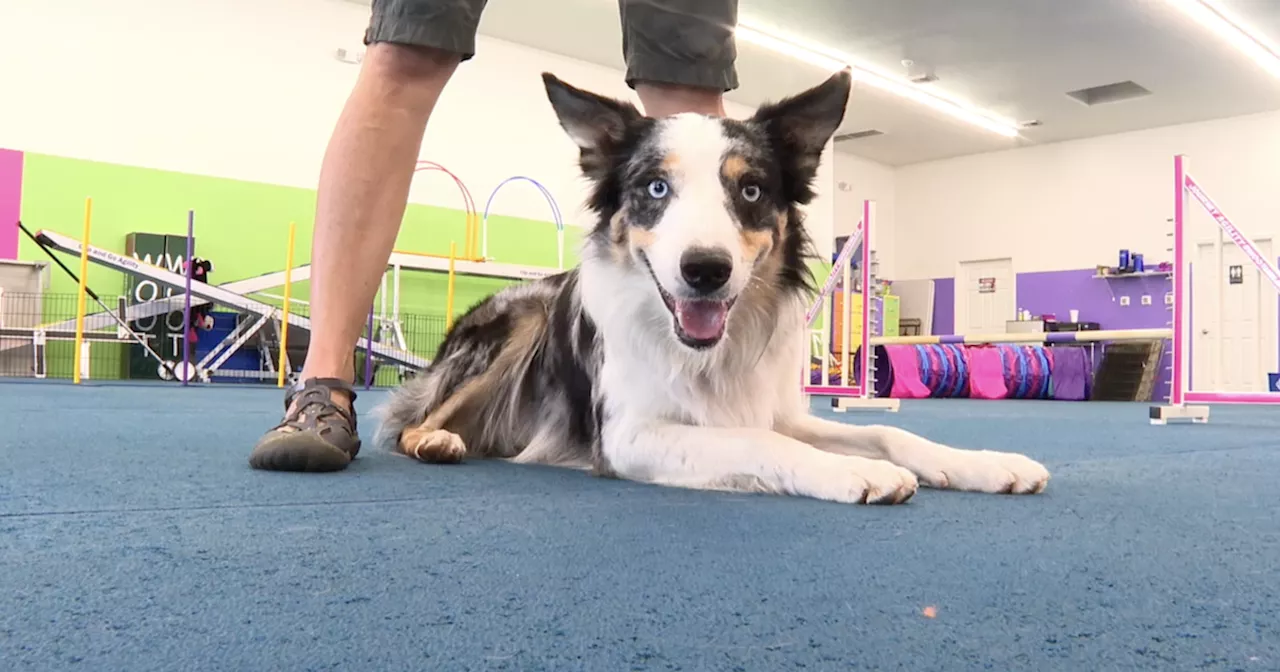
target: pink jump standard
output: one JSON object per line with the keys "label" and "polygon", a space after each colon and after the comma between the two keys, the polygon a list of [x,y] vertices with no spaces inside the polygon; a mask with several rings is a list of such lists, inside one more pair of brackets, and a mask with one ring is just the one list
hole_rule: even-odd
{"label": "pink jump standard", "polygon": [[[899,399],[875,397],[873,354],[871,343],[872,314],[871,234],[874,215],[874,202],[864,199],[862,218],[846,241],[835,261],[833,268],[815,301],[806,314],[806,322],[802,388],[806,396],[826,396],[832,398],[832,409],[840,413],[850,409],[898,411],[900,404]],[[858,348],[861,355],[856,376],[851,376],[851,325],[854,318],[851,300],[853,293],[850,264],[854,251],[861,246],[860,279],[862,298],[858,319],[861,327]],[[830,349],[835,340],[834,327],[834,312],[823,311],[837,286],[837,277],[840,277],[839,290],[842,299],[840,380],[834,383],[830,378]],[[814,356],[810,338],[820,343],[820,373],[816,382],[812,380],[812,360]],[[823,327],[814,331],[809,330],[816,317],[824,312]]]}
{"label": "pink jump standard", "polygon": [[1173,347],[1170,404],[1163,406],[1151,406],[1149,415],[1151,424],[1163,424],[1178,420],[1205,423],[1209,420],[1209,406],[1196,404],[1222,403],[1237,404],[1280,404],[1280,393],[1231,392],[1198,392],[1190,389],[1190,337],[1191,329],[1189,272],[1186,215],[1187,195],[1193,196],[1233,243],[1246,255],[1261,274],[1280,293],[1280,273],[1214,203],[1187,171],[1187,160],[1182,154],[1174,157],[1175,187],[1174,252],[1173,287]]}

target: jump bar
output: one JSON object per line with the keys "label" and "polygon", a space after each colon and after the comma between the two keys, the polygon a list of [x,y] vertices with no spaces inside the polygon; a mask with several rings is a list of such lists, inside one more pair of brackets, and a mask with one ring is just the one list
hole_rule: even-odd
{"label": "jump bar", "polygon": [[1022,333],[888,337],[872,337],[871,345],[914,345],[959,344],[974,345],[985,344],[1038,343],[1077,343],[1107,341],[1167,339],[1172,337],[1172,330],[1167,328],[1152,328],[1154,329],[1100,330],[1066,332]]}

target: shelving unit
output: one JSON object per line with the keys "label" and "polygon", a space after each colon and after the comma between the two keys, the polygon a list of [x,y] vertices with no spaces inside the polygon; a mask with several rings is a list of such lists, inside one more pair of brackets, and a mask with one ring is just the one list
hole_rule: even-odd
{"label": "shelving unit", "polygon": [[1142,278],[1147,277],[1172,277],[1172,270],[1162,271],[1154,271],[1131,272],[1112,274],[1103,274],[1095,273],[1092,278],[1099,279],[1105,279],[1109,280],[1114,279]]}

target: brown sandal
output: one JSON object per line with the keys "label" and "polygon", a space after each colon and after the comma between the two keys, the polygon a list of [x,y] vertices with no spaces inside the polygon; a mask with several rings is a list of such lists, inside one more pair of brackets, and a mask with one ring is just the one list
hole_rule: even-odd
{"label": "brown sandal", "polygon": [[[354,404],[357,395],[351,385],[340,379],[328,378],[313,378],[298,383],[291,387],[285,398],[285,416],[281,423],[265,434],[252,451],[249,462],[253,468],[266,470],[314,472],[343,470],[358,454],[361,443],[358,435]],[[349,395],[352,408],[350,412],[331,400],[331,390],[341,390]]]}

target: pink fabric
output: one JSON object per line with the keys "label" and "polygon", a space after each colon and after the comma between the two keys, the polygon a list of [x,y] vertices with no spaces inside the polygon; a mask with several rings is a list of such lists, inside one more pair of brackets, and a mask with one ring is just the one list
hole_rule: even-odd
{"label": "pink fabric", "polygon": [[991,399],[1002,399],[1007,397],[1008,391],[1004,375],[1004,364],[1001,349],[995,347],[977,346],[966,347],[969,364],[969,394],[970,398]]}
{"label": "pink fabric", "polygon": [[0,149],[0,259],[17,259],[19,232],[16,222],[21,218],[20,204],[22,189],[23,153],[13,150]]}
{"label": "pink fabric", "polygon": [[929,391],[923,383],[919,375],[920,367],[919,359],[913,346],[889,345],[885,347],[893,373],[893,385],[890,393],[892,397],[901,399],[924,398],[929,397]]}

